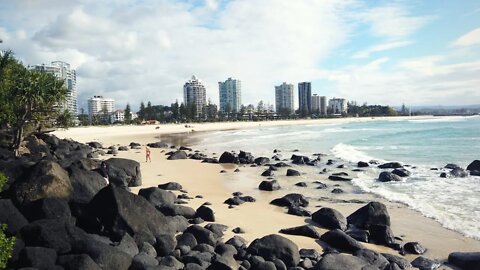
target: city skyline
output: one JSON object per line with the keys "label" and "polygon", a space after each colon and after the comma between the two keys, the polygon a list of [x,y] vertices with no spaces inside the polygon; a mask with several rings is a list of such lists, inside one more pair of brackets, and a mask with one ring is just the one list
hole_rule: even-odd
{"label": "city skyline", "polygon": [[[472,0],[459,4],[452,1],[423,1],[419,3],[411,1],[375,2],[351,0],[341,1],[263,1],[259,3],[251,1],[156,1],[136,1],[132,0],[104,3],[82,0],[69,2],[53,0],[25,1],[4,0],[0,4],[0,49],[12,49],[25,64],[48,63],[53,60],[68,62],[77,73],[79,108],[85,108],[87,98],[99,92],[115,98],[122,107],[131,99],[148,100],[158,104],[169,104],[173,100],[182,100],[181,83],[193,73],[202,78],[207,89],[216,89],[218,81],[230,77],[241,78],[243,104],[249,104],[261,100],[275,100],[271,87],[285,81],[293,82],[312,81],[312,89],[321,95],[342,97],[359,102],[397,106],[403,103],[414,105],[439,105],[480,104],[478,71],[480,67],[480,3]],[[218,95],[212,91],[206,96],[218,104]],[[272,33],[282,33],[282,42],[278,42],[279,35]]]}

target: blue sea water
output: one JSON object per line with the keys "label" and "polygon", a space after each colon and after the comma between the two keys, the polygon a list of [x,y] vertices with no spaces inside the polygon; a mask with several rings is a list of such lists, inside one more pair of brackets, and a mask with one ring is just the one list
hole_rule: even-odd
{"label": "blue sea water", "polygon": [[[454,178],[439,178],[441,171],[449,172],[442,168],[448,163],[454,163],[464,168],[475,159],[480,159],[480,116],[470,117],[435,117],[424,119],[394,119],[345,123],[341,124],[325,124],[294,126],[261,127],[252,129],[214,132],[203,138],[199,145],[207,145],[209,151],[220,153],[226,150],[242,150],[251,152],[256,156],[272,156],[272,149],[280,149],[286,158],[297,148],[302,154],[309,155],[316,153],[324,153],[344,161],[353,167],[359,161],[368,161],[373,159],[381,161],[396,161],[411,165],[412,175],[400,182],[382,183],[375,180],[380,171],[372,168],[360,174],[351,183],[364,191],[379,195],[389,200],[401,202],[429,217],[439,221],[444,227],[458,231],[467,236],[480,239],[480,177]],[[430,169],[439,167],[439,171]]]}

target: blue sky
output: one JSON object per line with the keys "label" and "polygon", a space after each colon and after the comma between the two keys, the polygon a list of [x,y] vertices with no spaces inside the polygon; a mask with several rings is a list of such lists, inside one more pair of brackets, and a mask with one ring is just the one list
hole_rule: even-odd
{"label": "blue sky", "polygon": [[284,81],[295,84],[301,81],[312,81],[313,93],[334,97],[343,97],[360,103],[398,105],[441,105],[480,104],[480,1],[402,1],[318,0],[234,0],[187,0],[183,1],[163,0],[110,0],[106,1],[84,0],[73,1],[53,0],[1,0],[0,5],[0,49],[12,49],[24,63],[33,65],[58,60],[69,62],[77,70],[79,103],[84,108],[88,97],[101,94],[116,99],[119,108],[129,102],[135,109],[141,101],[151,100],[153,104],[169,104],[177,100],[182,101],[182,85],[194,73],[207,85],[207,95],[213,102],[218,103],[218,82],[232,76],[242,80],[243,104],[256,104],[259,100],[274,103],[274,86]]}

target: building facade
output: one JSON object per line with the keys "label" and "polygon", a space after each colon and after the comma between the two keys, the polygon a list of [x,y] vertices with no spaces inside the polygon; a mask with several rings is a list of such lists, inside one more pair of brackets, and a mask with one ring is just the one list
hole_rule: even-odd
{"label": "building facade", "polygon": [[220,111],[224,113],[231,113],[229,112],[238,113],[240,110],[241,104],[241,81],[229,78],[224,82],[219,82],[219,91]]}
{"label": "building facade", "polygon": [[286,113],[291,114],[295,113],[294,106],[294,88],[293,84],[287,84],[286,82],[282,82],[284,83],[278,86],[275,86],[275,108],[277,113],[280,114]]}
{"label": "building facade", "polygon": [[326,97],[324,96],[320,96],[320,114],[323,115],[327,115],[327,106]]}
{"label": "building facade", "polygon": [[347,100],[342,98],[334,98],[329,100],[328,108],[332,114],[346,114],[347,112]]}
{"label": "building facade", "polygon": [[321,109],[320,98],[321,97],[316,94],[314,94],[311,99],[312,99],[312,113],[319,114]]}
{"label": "building facade", "polygon": [[68,110],[71,114],[75,116],[78,114],[77,109],[77,98],[76,71],[70,67],[70,64],[60,61],[55,61],[48,65],[45,64],[41,65],[33,66],[32,69],[53,74],[59,79],[64,81],[64,84],[68,91],[66,101],[62,104],[58,104],[62,110]]}
{"label": "building facade", "polygon": [[201,116],[202,115],[203,109],[206,104],[206,89],[204,85],[202,83],[196,76],[192,76],[191,80],[187,81],[184,85],[184,103],[186,106],[190,104],[195,104],[196,108],[197,117]]}
{"label": "building facade", "polygon": [[109,121],[110,119],[102,119],[107,116],[109,116],[114,112],[115,108],[115,99],[105,98],[102,96],[94,96],[88,100],[88,113],[90,122],[92,122],[93,118],[96,116],[100,116],[103,121]]}
{"label": "building facade", "polygon": [[125,112],[122,110],[115,110],[110,116],[110,123],[124,122],[125,120]]}
{"label": "building facade", "polygon": [[311,82],[301,82],[299,83],[298,83],[299,103],[299,112],[308,114],[312,113],[312,101],[311,86]]}

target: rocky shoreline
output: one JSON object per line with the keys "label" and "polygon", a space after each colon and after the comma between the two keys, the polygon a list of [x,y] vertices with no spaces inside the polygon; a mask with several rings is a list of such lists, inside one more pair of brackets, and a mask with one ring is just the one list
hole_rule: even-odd
{"label": "rocky shoreline", "polygon": [[[420,256],[412,261],[404,259],[401,254],[424,254],[425,248],[417,242],[402,243],[401,239],[395,236],[390,227],[390,214],[381,202],[369,202],[347,217],[332,208],[323,207],[312,213],[303,208],[309,204],[309,199],[300,194],[289,194],[271,201],[273,205],[288,208],[288,213],[306,217],[305,225],[283,229],[278,233],[256,239],[249,243],[238,235],[226,240],[222,237],[227,229],[224,225],[215,223],[215,214],[207,203],[195,209],[183,205],[192,199],[179,183],[171,182],[138,190],[138,195],[129,192],[129,188],[143,185],[138,161],[113,157],[120,151],[142,148],[141,144],[133,143],[128,146],[104,148],[98,143],[83,144],[69,140],[61,140],[52,135],[37,134],[27,138],[22,149],[23,157],[16,159],[6,150],[0,150],[0,170],[7,175],[8,181],[0,201],[1,208],[0,223],[8,224],[7,235],[18,237],[9,267],[15,269],[30,267],[29,269],[404,269],[414,266],[420,269],[434,269],[442,264],[438,261]],[[165,151],[169,160],[194,159],[209,163],[236,163],[248,166],[266,166],[263,177],[270,178],[260,183],[259,189],[273,192],[282,188],[272,176],[281,168],[287,170],[286,175],[293,177],[302,173],[289,167],[289,163],[300,165],[316,165],[322,157],[292,156],[291,161],[286,161],[277,156],[256,158],[246,152],[234,153],[225,151],[218,160],[186,147],[172,148],[170,152]],[[448,264],[461,269],[479,269],[480,253],[450,253]],[[323,255],[313,249],[303,249],[280,234],[291,234],[314,238],[323,249]],[[378,178],[394,180],[407,172],[396,164],[375,164],[364,162],[357,167],[379,165],[390,171]],[[255,198],[237,193],[224,202],[233,208],[245,203],[255,203]],[[398,250],[398,255],[380,253],[367,249],[363,243],[382,245]],[[333,181],[349,181],[349,175],[331,174],[328,178]],[[107,163],[109,186],[104,180],[100,157]],[[151,143],[149,147],[169,149],[165,143]],[[475,160],[467,170],[476,171],[479,164]],[[318,234],[317,227],[329,230],[323,234]],[[242,228],[235,228],[237,234],[242,234]]]}

